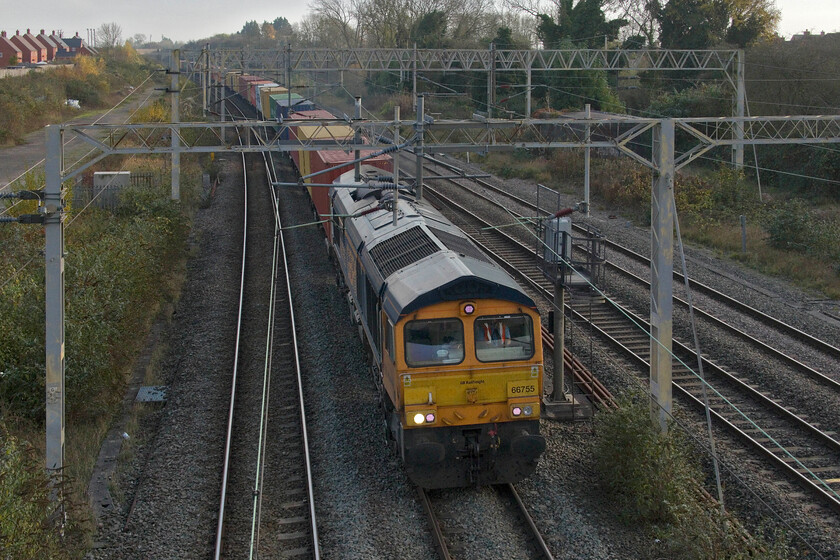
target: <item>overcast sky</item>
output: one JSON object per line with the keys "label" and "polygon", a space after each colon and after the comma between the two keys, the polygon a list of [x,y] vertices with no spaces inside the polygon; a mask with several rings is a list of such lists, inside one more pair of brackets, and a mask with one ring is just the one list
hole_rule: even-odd
{"label": "overcast sky", "polygon": [[[294,23],[308,12],[308,0],[249,0],[245,1],[213,0],[75,0],[69,1],[47,0],[46,9],[29,10],[24,7],[30,4],[16,0],[0,0],[0,28],[10,34],[30,28],[36,33],[42,28],[48,32],[61,29],[65,35],[74,35],[77,31],[83,38],[87,38],[87,29],[96,28],[106,22],[116,22],[122,27],[124,39],[140,33],[160,40],[162,34],[171,39],[183,41],[208,37],[218,33],[230,33],[240,30],[247,20],[270,21],[281,16]],[[782,13],[780,33],[787,38],[806,29],[816,33],[840,31],[840,0],[775,0]]]}

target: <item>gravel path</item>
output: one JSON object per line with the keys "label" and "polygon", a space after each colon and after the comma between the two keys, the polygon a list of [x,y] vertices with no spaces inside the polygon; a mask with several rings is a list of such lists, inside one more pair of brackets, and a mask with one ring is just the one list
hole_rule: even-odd
{"label": "gravel path", "polygon": [[145,417],[135,440],[141,440],[121,485],[125,498],[110,515],[104,518],[89,558],[208,558],[212,553],[220,486],[222,453],[229,394],[229,376],[233,362],[234,320],[238,298],[242,200],[240,172],[234,155],[233,164],[224,156],[224,177],[209,208],[197,212],[190,241],[193,254],[188,263],[186,284],[168,330],[168,354],[163,364],[162,381],[169,385],[168,400],[164,408]]}

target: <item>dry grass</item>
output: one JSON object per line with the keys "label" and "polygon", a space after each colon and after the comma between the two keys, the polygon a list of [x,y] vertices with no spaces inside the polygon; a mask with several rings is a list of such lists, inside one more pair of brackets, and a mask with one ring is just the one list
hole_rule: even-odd
{"label": "dry grass", "polygon": [[840,277],[830,264],[797,251],[773,248],[766,241],[767,234],[761,226],[747,224],[747,253],[742,253],[742,240],[740,224],[717,224],[714,228],[687,222],[682,225],[682,234],[686,241],[695,243],[714,250],[723,257],[739,261],[752,268],[768,275],[784,278],[804,288],[821,292],[831,299],[840,299]]}

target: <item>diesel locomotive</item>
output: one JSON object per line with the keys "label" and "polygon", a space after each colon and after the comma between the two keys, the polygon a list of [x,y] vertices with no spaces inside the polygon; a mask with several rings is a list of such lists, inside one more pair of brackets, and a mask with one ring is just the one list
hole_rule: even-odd
{"label": "diesel locomotive", "polygon": [[364,166],[357,182],[354,170],[344,173],[329,191],[329,209],[317,209],[320,215],[330,215],[329,236],[352,309],[371,351],[374,375],[385,414],[385,430],[390,446],[401,457],[410,478],[424,489],[515,482],[532,473],[546,444],[539,431],[543,370],[539,312],[531,298],[461,231],[424,200],[405,195],[395,196],[388,177],[383,178],[381,169]]}
{"label": "diesel locomotive", "polygon": [[[330,169],[312,181],[334,187],[307,186],[316,213],[325,224],[326,243],[339,268],[339,283],[346,292],[351,311],[371,355],[372,369],[384,411],[384,429],[390,449],[400,457],[411,480],[425,489],[516,482],[532,474],[546,445],[539,428],[543,375],[540,317],[534,302],[513,279],[462,232],[425,200],[417,200],[412,191],[401,189],[396,197],[390,156],[372,156],[356,175],[350,154],[337,151],[301,151],[291,154],[300,175]],[[351,127],[307,125],[306,120],[329,118],[329,114],[300,101],[287,108],[290,96],[275,83],[252,76],[228,75],[225,82],[267,119],[281,116],[287,125],[298,120],[289,133],[307,143],[329,142],[353,134]]]}

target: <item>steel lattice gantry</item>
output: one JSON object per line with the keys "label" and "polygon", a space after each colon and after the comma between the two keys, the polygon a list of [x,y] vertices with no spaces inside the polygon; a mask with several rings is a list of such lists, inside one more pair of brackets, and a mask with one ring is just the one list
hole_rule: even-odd
{"label": "steel lattice gantry", "polygon": [[[416,121],[373,121],[361,119],[307,121],[308,126],[348,125],[365,135],[369,143],[362,143],[357,136],[337,138],[332,146],[282,139],[288,137],[289,122],[163,123],[112,125],[52,125],[47,127],[46,181],[43,213],[46,238],[46,395],[47,469],[60,470],[64,464],[64,190],[62,184],[111,154],[168,154],[222,152],[288,152],[298,150],[390,150],[403,149],[414,152],[419,162],[424,152],[485,152],[527,148],[570,148],[603,147],[616,149],[652,169],[651,304],[651,396],[658,421],[664,428],[671,406],[671,363],[674,176],[677,170],[715,146],[731,146],[737,144],[811,144],[840,143],[840,116],[660,119],[625,117],[589,119],[534,119],[434,120],[422,114],[422,96]],[[90,159],[65,166],[62,143],[72,135],[94,147]],[[256,134],[257,143],[243,146],[227,143],[223,131],[233,128]],[[631,149],[632,141],[648,133],[653,147],[648,154]],[[387,130],[415,130],[402,146],[395,147]],[[674,145],[676,136],[695,139],[695,146],[676,157]]]}
{"label": "steel lattice gantry", "polygon": [[[434,72],[487,72],[487,116],[492,118],[495,104],[496,77],[499,72],[524,72],[526,77],[525,91],[526,115],[532,115],[532,72],[546,72],[594,70],[608,70],[722,72],[734,90],[733,117],[745,117],[746,99],[744,76],[744,54],[743,50],[665,49],[645,49],[631,50],[617,49],[519,50],[497,49],[491,44],[489,49],[360,48],[354,49],[337,49],[319,48],[293,49],[291,45],[276,49],[207,49],[184,52],[184,61],[192,68],[202,65],[220,73],[228,71],[252,72],[273,77],[291,87],[293,73],[318,73],[354,71],[375,72],[398,72],[412,75],[414,99],[418,96],[417,82],[418,74]],[[743,143],[734,143],[732,159],[737,168],[743,167]]]}

